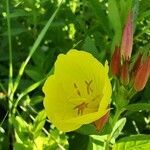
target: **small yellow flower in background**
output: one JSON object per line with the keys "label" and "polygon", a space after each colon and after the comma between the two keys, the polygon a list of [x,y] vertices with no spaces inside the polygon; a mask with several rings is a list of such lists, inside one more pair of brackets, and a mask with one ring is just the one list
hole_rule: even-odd
{"label": "small yellow flower in background", "polygon": [[48,117],[53,124],[60,130],[66,132],[78,129],[80,127],[85,124],[88,124],[93,122],[104,116],[109,110],[110,99],[112,91],[110,81],[108,77],[108,66],[106,62],[105,67],[89,53],[72,49],[66,55],[62,54],[59,55],[55,63],[55,69],[54,74],[49,77],[46,81],[43,87],[43,90],[45,94],[44,102],[44,106]]}

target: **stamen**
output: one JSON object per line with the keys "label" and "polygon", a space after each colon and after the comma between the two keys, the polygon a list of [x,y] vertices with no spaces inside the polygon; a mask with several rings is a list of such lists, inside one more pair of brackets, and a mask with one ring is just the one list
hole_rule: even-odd
{"label": "stamen", "polygon": [[85,82],[87,86],[87,93],[89,94],[93,92],[92,88],[90,86],[93,81],[93,80],[88,81],[90,82],[86,81]]}
{"label": "stamen", "polygon": [[81,95],[81,94],[79,90],[77,90],[77,93],[80,97]]}
{"label": "stamen", "polygon": [[74,88],[78,89],[76,88],[78,88],[75,82],[74,84]]}
{"label": "stamen", "polygon": [[87,108],[88,103],[83,102],[82,104],[81,102],[81,104],[74,107],[74,109],[78,109],[78,115],[83,115],[83,112],[85,108]]}
{"label": "stamen", "polygon": [[78,95],[81,96],[81,94],[79,90],[77,85],[75,84],[77,83],[74,83],[74,87],[76,90]]}

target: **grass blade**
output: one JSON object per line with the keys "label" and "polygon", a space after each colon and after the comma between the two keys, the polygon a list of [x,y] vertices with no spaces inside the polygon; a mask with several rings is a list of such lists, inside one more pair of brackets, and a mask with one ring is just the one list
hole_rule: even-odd
{"label": "grass blade", "polygon": [[27,65],[33,54],[37,49],[45,35],[50,26],[56,15],[58,11],[59,10],[62,3],[63,2],[61,2],[58,7],[55,11],[51,17],[48,21],[47,24],[46,24],[37,38],[31,49],[29,54],[25,61],[23,62],[21,66],[17,77],[15,81],[13,89],[12,96],[12,98],[19,84],[21,78],[24,72],[25,68]]}
{"label": "grass blade", "polygon": [[11,32],[11,26],[10,19],[9,4],[9,0],[7,0],[6,3],[6,7],[7,11],[6,9],[7,13],[7,22],[8,36],[8,41],[9,45],[8,43],[9,47],[9,78],[8,91],[8,95],[10,95],[11,91],[13,88],[13,79],[12,81],[13,75],[13,71],[12,56],[12,47]]}

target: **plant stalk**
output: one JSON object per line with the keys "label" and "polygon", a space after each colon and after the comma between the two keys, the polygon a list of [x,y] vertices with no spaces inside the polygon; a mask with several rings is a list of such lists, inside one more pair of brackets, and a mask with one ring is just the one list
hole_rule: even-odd
{"label": "plant stalk", "polygon": [[[121,114],[124,110],[125,109],[117,109],[112,122],[112,129],[113,129]],[[105,145],[105,150],[110,150],[110,144],[111,138],[110,133],[107,137],[107,139]]]}
{"label": "plant stalk", "polygon": [[8,90],[8,94],[9,96],[11,92],[13,87],[13,70],[12,55],[12,46],[11,31],[11,26],[10,17],[9,4],[9,0],[6,1],[7,16],[7,23],[8,37],[9,52],[9,81]]}
{"label": "plant stalk", "polygon": [[13,98],[10,96],[13,89],[13,70],[12,55],[12,46],[11,31],[10,13],[9,7],[10,5],[9,6],[10,1],[8,0],[6,0],[6,7],[7,11],[6,9],[7,15],[7,21],[8,37],[9,53],[9,76],[8,91],[7,96],[8,94],[8,111],[9,109],[8,113],[9,111],[8,120],[8,134],[9,140],[8,138],[9,142],[9,149],[13,149],[13,136],[12,132],[13,134],[13,129],[11,119],[12,121],[11,117],[12,117],[11,111],[12,107],[12,102]]}

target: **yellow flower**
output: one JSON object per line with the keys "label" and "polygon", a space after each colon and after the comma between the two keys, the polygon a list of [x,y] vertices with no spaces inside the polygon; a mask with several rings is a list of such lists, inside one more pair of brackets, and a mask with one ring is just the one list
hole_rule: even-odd
{"label": "yellow flower", "polygon": [[72,49],[66,55],[62,54],[59,55],[55,64],[55,69],[54,74],[49,77],[46,81],[43,87],[43,90],[45,94],[44,102],[44,106],[48,117],[53,124],[61,131],[68,132],[76,129],[80,127],[84,124],[88,124],[97,120],[103,116],[109,111],[108,106],[110,103],[110,99],[112,91],[110,82],[108,76],[108,66],[106,62],[105,67],[89,53]]}

